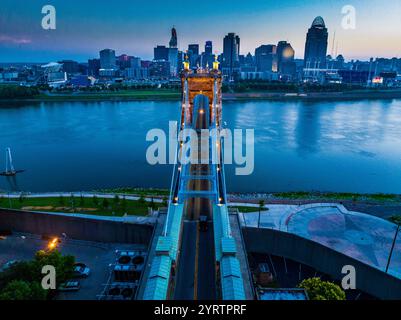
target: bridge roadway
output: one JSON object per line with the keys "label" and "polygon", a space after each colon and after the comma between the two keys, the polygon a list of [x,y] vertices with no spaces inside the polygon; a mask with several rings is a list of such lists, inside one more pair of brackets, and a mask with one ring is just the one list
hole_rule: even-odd
{"label": "bridge roadway", "polygon": [[[199,231],[199,215],[208,216],[209,221],[212,221],[212,204],[209,199],[196,197],[186,200],[185,209],[185,215],[178,267],[176,284],[174,294],[174,298],[178,300],[212,300],[216,299],[215,259],[214,254],[214,247],[213,226],[211,222],[208,223],[207,231]],[[208,191],[213,188],[208,180],[198,179],[188,180],[187,189],[194,191]],[[210,171],[209,165],[205,164],[190,164],[190,171],[192,176],[209,175]],[[207,112],[201,112],[198,116],[195,126],[196,129],[204,129],[208,128],[208,119],[206,119]],[[202,159],[202,139],[198,131],[198,160]],[[208,99],[199,99],[199,109],[209,108]]]}

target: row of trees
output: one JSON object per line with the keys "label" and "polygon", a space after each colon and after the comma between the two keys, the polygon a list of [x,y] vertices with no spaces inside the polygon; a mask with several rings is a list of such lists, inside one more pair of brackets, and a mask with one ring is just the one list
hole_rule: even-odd
{"label": "row of trees", "polygon": [[0,85],[0,99],[4,99],[25,98],[32,98],[40,93],[38,89],[34,87],[30,87],[11,85]]}
{"label": "row of trees", "polygon": [[43,277],[42,270],[43,266],[48,265],[54,266],[56,270],[56,284],[60,284],[71,278],[75,261],[74,257],[69,255],[63,256],[58,250],[46,251],[41,250],[36,253],[34,259],[30,261],[22,261],[14,264],[4,272],[0,273],[0,300],[43,300],[50,299],[56,292],[49,290],[44,290],[41,285],[42,277]]}

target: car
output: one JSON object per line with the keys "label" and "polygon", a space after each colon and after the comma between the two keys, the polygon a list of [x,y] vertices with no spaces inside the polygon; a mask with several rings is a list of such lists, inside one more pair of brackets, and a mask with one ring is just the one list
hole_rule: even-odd
{"label": "car", "polygon": [[208,230],[208,217],[204,215],[201,215],[199,218],[199,230],[203,232],[209,231]]}
{"label": "car", "polygon": [[19,262],[15,260],[11,260],[7,262],[0,268],[0,272],[3,272],[7,270],[17,263]]}
{"label": "car", "polygon": [[58,290],[62,292],[73,291],[78,291],[80,289],[80,285],[79,281],[66,281],[59,286]]}
{"label": "car", "polygon": [[89,276],[90,272],[90,268],[85,265],[86,264],[81,263],[78,263],[74,264],[73,272],[73,276],[76,278],[85,278]]}

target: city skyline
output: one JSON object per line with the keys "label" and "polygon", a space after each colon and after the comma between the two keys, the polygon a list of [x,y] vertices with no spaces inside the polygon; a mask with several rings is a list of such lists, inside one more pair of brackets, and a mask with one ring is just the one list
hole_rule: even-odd
{"label": "city skyline", "polygon": [[[207,40],[213,41],[214,51],[222,52],[224,36],[230,32],[234,32],[241,37],[240,53],[245,55],[250,51],[253,55],[256,48],[263,44],[277,44],[281,39],[290,42],[294,49],[296,58],[303,58],[306,34],[314,18],[319,15],[324,18],[329,34],[328,55],[338,47],[337,52],[343,54],[346,60],[357,59],[366,60],[372,57],[401,57],[399,41],[401,22],[398,18],[401,13],[401,1],[397,0],[384,6],[377,0],[363,1],[359,0],[353,1],[357,16],[357,26],[355,30],[344,30],[341,26],[342,16],[341,9],[348,1],[329,1],[323,5],[313,0],[308,5],[296,0],[277,3],[273,1],[251,1],[253,5],[237,4],[229,5],[228,1],[203,3],[198,9],[182,1],[175,1],[168,10],[158,10],[162,7],[159,0],[154,1],[152,5],[144,3],[138,4],[124,0],[116,0],[111,8],[106,2],[97,2],[96,7],[91,3],[77,4],[76,0],[68,3],[53,2],[57,12],[57,30],[44,30],[40,27],[42,2],[36,0],[26,3],[4,0],[0,17],[0,62],[37,62],[67,59],[83,61],[98,55],[99,50],[106,48],[113,48],[117,54],[129,54],[151,60],[154,46],[158,44],[168,44],[170,37],[170,28],[175,25],[178,35],[178,48],[183,51],[189,44],[197,43],[202,47]],[[333,36],[335,31],[336,39],[333,47]],[[386,21],[385,25],[377,22]],[[157,27],[153,26],[157,20]]]}

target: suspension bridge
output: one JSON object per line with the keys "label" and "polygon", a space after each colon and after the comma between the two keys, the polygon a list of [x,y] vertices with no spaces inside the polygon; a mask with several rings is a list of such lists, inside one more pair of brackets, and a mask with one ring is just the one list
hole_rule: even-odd
{"label": "suspension bridge", "polygon": [[[195,157],[198,161],[181,161],[188,156],[185,146],[191,138],[179,136],[175,156],[177,160],[173,171],[168,209],[162,230],[154,237],[153,251],[150,255],[149,269],[141,284],[142,292],[138,297],[145,300],[164,300],[168,299],[187,300],[239,300],[250,299],[249,280],[243,276],[247,271],[245,264],[238,261],[242,249],[242,260],[244,260],[243,244],[238,244],[238,238],[233,235],[227,204],[223,157],[223,140],[219,134],[222,129],[222,77],[217,59],[210,68],[191,70],[187,61],[184,62],[184,69],[181,75],[182,87],[182,105],[180,119],[181,132],[191,129],[196,135],[192,142],[200,147],[195,152]],[[205,130],[209,130],[210,134],[206,136],[200,133]]]}

